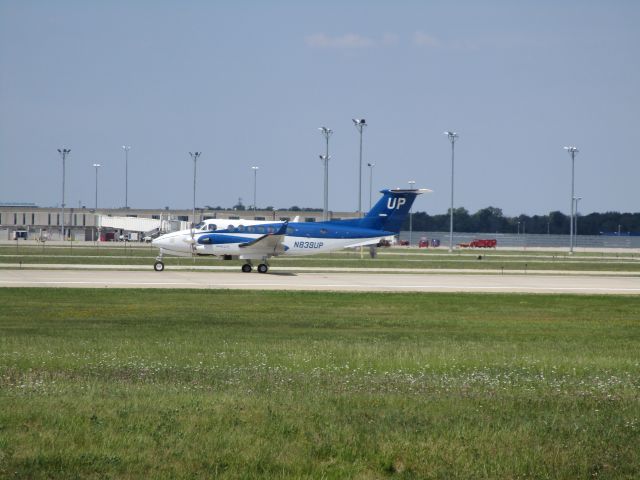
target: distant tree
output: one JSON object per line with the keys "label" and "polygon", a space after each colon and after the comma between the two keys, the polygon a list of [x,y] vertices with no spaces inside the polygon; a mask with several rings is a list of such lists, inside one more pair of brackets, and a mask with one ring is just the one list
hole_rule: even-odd
{"label": "distant tree", "polygon": [[504,218],[502,210],[499,208],[492,206],[479,210],[474,214],[473,213],[471,221],[475,231],[479,232],[494,233],[500,232],[505,230],[508,223],[507,219]]}

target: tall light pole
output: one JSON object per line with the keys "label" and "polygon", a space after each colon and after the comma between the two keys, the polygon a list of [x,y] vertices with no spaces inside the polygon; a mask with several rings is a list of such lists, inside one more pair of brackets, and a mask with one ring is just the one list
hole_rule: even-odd
{"label": "tall light pole", "polygon": [[582,197],[574,197],[575,207],[574,230],[575,240],[574,244],[577,244],[578,226],[578,218],[579,214],[578,213],[578,209],[579,201],[582,200]]}
{"label": "tall light pole", "polygon": [[93,166],[95,169],[95,207],[96,211],[98,207],[98,170],[101,166],[101,164],[95,163],[94,162]]}
{"label": "tall light pole", "polygon": [[369,181],[369,211],[371,210],[372,206],[372,181],[373,169],[376,165],[372,163],[367,163],[367,167],[368,166],[370,170]]}
{"label": "tall light pole", "polygon": [[253,204],[254,214],[257,210],[256,203],[257,181],[257,172],[259,168],[258,166],[252,166],[251,169],[253,170],[254,174],[254,178],[253,199]]}
{"label": "tall light pole", "polygon": [[454,147],[455,143],[459,136],[456,132],[450,131],[445,131],[443,135],[447,135],[451,143],[451,195],[450,218],[450,225],[449,248],[449,252],[453,252],[453,223],[454,201]]}
{"label": "tall light pole", "polygon": [[[409,217],[410,221],[409,230],[409,245],[411,248],[412,244],[412,206],[410,209],[410,213]],[[409,181],[408,182],[410,191],[415,189],[415,183],[417,183],[413,180]]]}
{"label": "tall light pole", "polygon": [[64,218],[65,198],[65,190],[66,168],[66,157],[72,150],[65,148],[61,149],[56,149],[60,155],[62,159],[63,166],[62,185],[62,210],[61,233],[61,239],[64,240],[65,238]]}
{"label": "tall light pole", "polygon": [[365,119],[352,119],[353,122],[360,135],[359,161],[359,167],[358,182],[359,186],[358,193],[358,214],[360,218],[362,215],[362,204],[361,206],[362,196],[362,147],[363,131],[367,124]]}
{"label": "tall light pole", "polygon": [[125,154],[125,209],[128,209],[128,155],[129,151],[132,147],[130,146],[123,145],[122,148],[124,150]]}
{"label": "tall light pole", "polygon": [[571,172],[571,205],[570,228],[570,249],[569,254],[573,254],[574,244],[574,200],[575,196],[574,191],[574,185],[575,163],[575,154],[579,152],[578,148],[574,146],[565,146],[564,149],[570,154],[571,158],[572,165]]}
{"label": "tall light pole", "polygon": [[332,135],[333,131],[328,128],[323,126],[318,128],[325,139],[326,145],[325,155],[319,155],[324,164],[324,192],[323,215],[323,220],[328,220],[329,213],[328,212],[328,183],[329,179],[328,174],[328,163],[330,158],[329,153],[329,137]]}
{"label": "tall light pole", "polygon": [[193,203],[192,220],[191,224],[192,228],[192,238],[193,236],[193,228],[195,224],[195,216],[196,194],[196,182],[197,164],[197,160],[199,156],[200,156],[202,152],[189,152],[189,154],[193,160],[194,164],[193,191]]}

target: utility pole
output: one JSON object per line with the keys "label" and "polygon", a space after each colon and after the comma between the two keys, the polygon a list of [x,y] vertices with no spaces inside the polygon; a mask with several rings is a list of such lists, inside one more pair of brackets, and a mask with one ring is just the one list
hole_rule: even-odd
{"label": "utility pole", "polygon": [[66,168],[66,155],[70,154],[71,150],[66,148],[58,149],[57,150],[60,155],[62,159],[63,166],[62,183],[62,202],[61,206],[62,210],[61,218],[62,216],[61,225],[61,240],[64,241],[65,237],[64,214],[65,204],[65,190]]}
{"label": "utility pole", "polygon": [[323,220],[325,221],[329,219],[328,201],[328,184],[329,180],[328,173],[328,163],[330,158],[329,153],[329,139],[333,132],[330,128],[324,127],[318,127],[324,137],[326,144],[325,155],[320,155],[320,159],[324,162],[324,189],[323,212]]}
{"label": "utility pole", "polygon": [[443,134],[447,135],[451,143],[451,195],[450,218],[450,225],[449,248],[449,252],[453,252],[453,223],[454,201],[454,149],[455,143],[459,136],[456,132],[451,131],[447,131]]}
{"label": "utility pole", "polygon": [[579,152],[578,148],[574,146],[565,146],[564,149],[570,154],[571,158],[572,165],[571,172],[571,204],[570,227],[570,249],[569,254],[573,254],[574,248],[574,200],[575,196],[574,191],[575,164],[575,154]]}
{"label": "utility pole", "polygon": [[356,128],[359,132],[360,138],[359,159],[358,182],[358,216],[362,217],[362,158],[363,135],[363,131],[367,124],[365,119],[352,119],[353,122]]}

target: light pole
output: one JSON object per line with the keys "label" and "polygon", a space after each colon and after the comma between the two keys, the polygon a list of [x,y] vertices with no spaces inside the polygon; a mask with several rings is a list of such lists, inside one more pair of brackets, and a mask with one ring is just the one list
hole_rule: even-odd
{"label": "light pole", "polygon": [[101,166],[101,164],[95,163],[94,162],[93,166],[95,169],[95,207],[96,211],[98,207],[98,170]]}
{"label": "light pole", "polygon": [[450,131],[445,131],[443,135],[447,135],[451,143],[451,195],[450,218],[450,225],[449,248],[449,252],[453,252],[453,223],[454,201],[454,147],[455,143],[459,136],[456,132]]}
{"label": "light pole", "polygon": [[368,166],[370,170],[369,180],[369,211],[371,210],[372,206],[372,181],[373,169],[376,165],[372,163],[367,163],[367,167]]}
{"label": "light pole", "polygon": [[129,151],[132,147],[130,146],[123,145],[122,148],[124,150],[125,154],[125,209],[128,209],[128,155]]}
{"label": "light pole", "polygon": [[325,155],[319,155],[324,164],[324,191],[323,214],[323,220],[328,220],[328,179],[329,181],[328,172],[328,163],[330,158],[329,153],[329,137],[332,135],[333,131],[328,128],[323,126],[318,128],[324,137],[326,142],[326,146]]}
{"label": "light pole", "polygon": [[[410,221],[409,230],[409,247],[413,246],[412,245],[412,206],[410,209],[410,213],[409,217]],[[409,181],[408,182],[410,191],[415,189],[415,183],[417,183],[413,180]]]}
{"label": "light pole", "polygon": [[575,239],[574,244],[578,245],[577,244],[578,226],[578,218],[579,214],[578,213],[578,209],[579,201],[582,200],[582,197],[574,197],[575,206],[574,231]]}
{"label": "light pole", "polygon": [[570,154],[571,158],[572,165],[571,172],[571,206],[570,229],[570,249],[569,254],[573,254],[574,244],[574,197],[575,199],[574,190],[574,184],[575,162],[575,154],[579,152],[578,148],[574,146],[565,146],[564,149]]}
{"label": "light pole", "polygon": [[195,215],[196,193],[196,183],[197,161],[198,157],[200,156],[202,152],[189,152],[189,154],[193,160],[194,164],[194,168],[193,189],[193,203],[192,220],[191,224],[192,228],[192,239],[193,237],[193,228],[195,224]]}
{"label": "light pole", "polygon": [[256,206],[256,202],[257,182],[257,172],[259,168],[258,166],[252,166],[251,169],[253,170],[254,174],[254,181],[253,196],[253,200],[254,214],[257,210]]}
{"label": "light pole", "polygon": [[62,212],[61,235],[61,239],[64,240],[65,238],[64,218],[65,198],[65,189],[66,167],[66,157],[72,150],[65,148],[61,149],[56,149],[60,155],[62,159],[63,165],[62,188]]}
{"label": "light pole", "polygon": [[359,161],[359,170],[358,182],[359,186],[358,193],[358,214],[360,218],[362,215],[362,208],[361,203],[362,197],[361,193],[362,187],[362,147],[363,129],[367,126],[366,119],[352,119],[353,122],[360,135]]}

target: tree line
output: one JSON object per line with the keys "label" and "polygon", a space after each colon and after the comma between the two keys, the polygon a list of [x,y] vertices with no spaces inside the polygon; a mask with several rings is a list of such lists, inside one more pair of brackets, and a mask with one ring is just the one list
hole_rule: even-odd
{"label": "tree line", "polygon": [[[505,216],[500,208],[488,207],[479,210],[472,215],[464,208],[454,208],[454,231],[464,233],[520,233],[543,234],[568,234],[570,227],[570,216],[558,211],[551,212],[547,215],[535,215],[531,216],[523,214],[513,217]],[[606,213],[591,213],[587,215],[581,215],[577,217],[577,233],[581,235],[598,235],[603,233],[640,234],[640,213],[604,212]],[[449,211],[445,214],[430,215],[426,212],[415,212],[412,216],[412,230],[417,231],[449,231],[450,217]],[[403,230],[409,230],[409,217],[403,225]]]}

